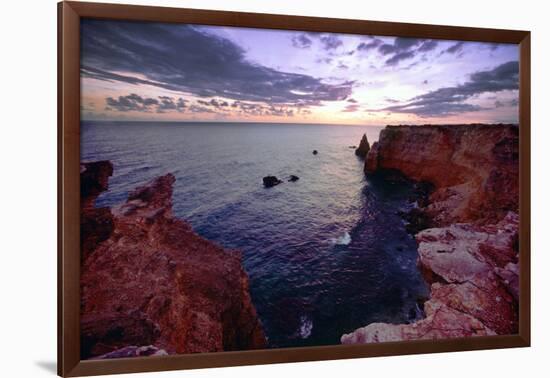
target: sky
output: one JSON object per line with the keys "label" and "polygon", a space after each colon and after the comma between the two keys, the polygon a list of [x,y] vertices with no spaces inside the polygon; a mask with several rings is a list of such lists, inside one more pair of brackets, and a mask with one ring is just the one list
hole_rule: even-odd
{"label": "sky", "polygon": [[88,120],[198,121],[355,124],[363,125],[461,123],[518,123],[519,54],[518,45],[390,37],[177,24],[151,23],[84,19],[81,23],[81,119]]}

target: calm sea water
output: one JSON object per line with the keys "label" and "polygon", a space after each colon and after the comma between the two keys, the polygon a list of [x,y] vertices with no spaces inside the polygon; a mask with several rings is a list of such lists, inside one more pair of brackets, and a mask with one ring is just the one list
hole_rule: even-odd
{"label": "calm sea water", "polygon": [[[411,187],[366,180],[363,173],[363,163],[349,146],[358,144],[364,132],[371,143],[378,139],[379,127],[324,125],[256,124],[216,124],[121,122],[82,122],[81,161],[111,160],[115,167],[109,190],[99,197],[97,204],[110,206],[124,201],[129,191],[155,177],[171,172],[177,177],[174,190],[174,214],[190,222],[197,233],[225,247],[240,249],[243,253],[243,262],[250,279],[251,294],[271,347],[338,344],[341,335],[373,322],[408,322],[420,316],[417,301],[427,295],[427,288],[416,267],[416,242],[405,230],[403,221],[396,212],[411,206]],[[273,174],[285,180],[283,184],[267,189],[262,186],[262,177]],[[299,176],[299,182],[285,182],[291,174]],[[314,149],[319,151],[318,155],[311,154]]]}

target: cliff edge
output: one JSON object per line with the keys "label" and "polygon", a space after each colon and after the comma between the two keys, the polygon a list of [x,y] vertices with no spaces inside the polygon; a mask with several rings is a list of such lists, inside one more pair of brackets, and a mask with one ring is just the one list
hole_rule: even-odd
{"label": "cliff edge", "polygon": [[418,246],[418,265],[430,287],[430,299],[424,303],[425,318],[409,324],[373,323],[342,336],[340,341],[344,344],[474,336],[518,333],[519,269],[518,265],[519,151],[518,125],[495,125],[473,124],[463,125],[387,126],[380,134],[379,141],[373,144],[365,162],[365,174],[370,175],[384,175],[396,171],[415,181],[427,182],[433,188],[426,201],[415,209],[413,216],[422,217],[431,228],[423,229],[415,235]]}
{"label": "cliff edge", "polygon": [[82,217],[81,222],[82,260],[81,275],[81,358],[112,358],[120,355],[129,356],[208,352],[262,348],[266,346],[266,340],[248,291],[248,277],[242,266],[240,252],[226,250],[194,233],[189,224],[172,216],[172,193],[175,177],[169,174],[157,178],[130,193],[126,202],[115,208],[94,208],[95,198],[108,187],[108,178],[113,172],[112,164],[107,161],[81,164]]}
{"label": "cliff edge", "polygon": [[517,211],[519,204],[519,131],[517,125],[489,124],[461,125],[388,126],[380,132],[379,142],[374,143],[367,156],[365,167],[366,174],[382,174],[387,171],[396,170],[413,180],[430,182],[435,188],[430,197],[430,203],[424,210],[438,226],[461,222],[475,221],[485,223],[498,221],[510,211]]}

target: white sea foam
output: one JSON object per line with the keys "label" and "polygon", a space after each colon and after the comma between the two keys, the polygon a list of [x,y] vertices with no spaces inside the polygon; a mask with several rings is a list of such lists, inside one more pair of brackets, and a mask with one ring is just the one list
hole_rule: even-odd
{"label": "white sea foam", "polygon": [[300,318],[300,327],[298,333],[301,339],[307,339],[311,334],[313,326],[313,323],[307,316],[303,315]]}
{"label": "white sea foam", "polygon": [[347,232],[346,231],[343,235],[337,238],[332,238],[331,240],[332,244],[341,245],[348,245],[351,241],[352,240],[350,234]]}

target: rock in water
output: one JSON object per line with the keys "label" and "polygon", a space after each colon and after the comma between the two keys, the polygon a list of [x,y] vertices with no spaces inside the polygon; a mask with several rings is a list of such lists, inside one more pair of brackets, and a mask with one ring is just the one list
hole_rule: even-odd
{"label": "rock in water", "polygon": [[299,180],[299,177],[295,175],[290,175],[288,181],[290,182],[294,182]]}
{"label": "rock in water", "polygon": [[[156,355],[164,351],[168,354],[210,352],[262,348],[266,346],[266,339],[249,294],[248,277],[242,266],[240,252],[225,249],[197,235],[188,223],[172,216],[172,194],[175,177],[168,173],[131,192],[126,203],[109,211],[113,219],[113,229],[107,235],[101,227],[96,230],[101,236],[94,235],[94,226],[87,229],[87,239],[96,241],[87,245],[90,250],[81,267],[81,357],[85,359],[97,357]],[[82,173],[87,175],[86,188],[82,188],[83,195],[97,196],[106,186],[104,165],[86,165]],[[86,196],[81,201],[83,208],[93,202]],[[90,177],[96,178],[100,181],[92,186]]]}
{"label": "rock in water", "polygon": [[318,151],[317,150],[313,150],[312,154],[313,152],[313,155],[317,155],[318,153]]}
{"label": "rock in water", "polygon": [[267,176],[263,178],[263,185],[267,188],[269,188],[277,185],[283,182],[280,180],[275,176]]}
{"label": "rock in water", "polygon": [[364,134],[360,142],[359,147],[355,150],[355,154],[359,157],[363,159],[365,159],[370,149],[370,145],[367,138],[366,134]]}

